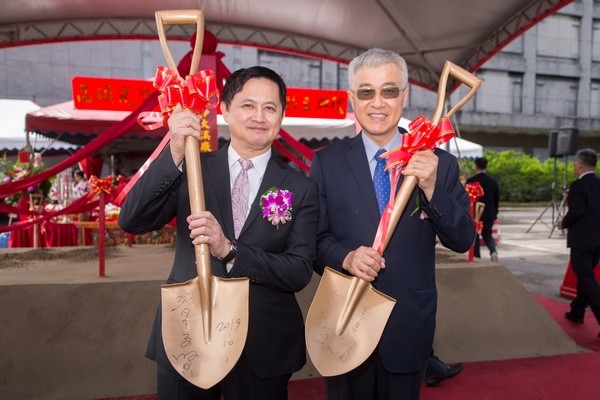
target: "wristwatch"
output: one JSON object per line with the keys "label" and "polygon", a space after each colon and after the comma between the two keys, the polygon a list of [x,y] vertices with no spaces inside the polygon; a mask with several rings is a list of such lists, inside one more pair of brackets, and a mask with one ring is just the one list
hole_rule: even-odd
{"label": "wristwatch", "polygon": [[230,243],[230,250],[228,254],[220,260],[224,262],[223,263],[227,264],[237,256],[237,244],[235,240],[231,240]]}

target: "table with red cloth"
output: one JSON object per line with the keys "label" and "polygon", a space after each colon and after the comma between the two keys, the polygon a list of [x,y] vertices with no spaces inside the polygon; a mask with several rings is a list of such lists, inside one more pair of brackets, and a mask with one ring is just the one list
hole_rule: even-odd
{"label": "table with red cloth", "polygon": [[[39,247],[77,246],[78,242],[77,227],[72,223],[62,223],[46,221],[37,226],[38,241],[37,242]],[[10,248],[22,247],[34,247],[34,226],[12,230],[8,244]]]}
{"label": "table with red cloth", "polygon": [[[99,221],[87,221],[75,220],[67,223],[62,223],[47,221],[38,226],[38,247],[81,246],[96,245],[99,231]],[[107,219],[105,223],[106,246],[112,246],[122,244],[130,245],[137,244],[171,244],[175,242],[175,226],[168,225],[159,230],[140,235],[128,234],[121,229],[116,219]],[[8,247],[34,247],[34,226],[11,231],[8,242]]]}

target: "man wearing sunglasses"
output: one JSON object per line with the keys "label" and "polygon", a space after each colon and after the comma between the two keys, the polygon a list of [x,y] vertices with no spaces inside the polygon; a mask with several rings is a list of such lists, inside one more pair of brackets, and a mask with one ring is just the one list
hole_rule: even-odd
{"label": "man wearing sunglasses", "polygon": [[424,150],[415,153],[402,173],[398,187],[406,174],[419,178],[417,185],[382,257],[372,247],[382,212],[389,198],[390,178],[378,156],[381,152],[401,146],[401,135],[398,124],[408,100],[408,78],[406,62],[398,54],[382,49],[372,49],[355,58],[349,65],[349,94],[356,118],[362,129],[356,137],[336,143],[316,153],[312,163],[311,177],[317,184],[319,195],[319,213],[316,272],[322,273],[325,266],[368,281],[380,291],[397,300],[375,352],[362,365],[347,373],[325,379],[328,400],[413,400],[418,399],[433,342],[437,296],[435,277],[435,246],[437,237],[445,247],[458,252],[467,252],[475,237],[475,229],[469,213],[469,199],[459,179],[459,170],[456,158],[443,150]]}

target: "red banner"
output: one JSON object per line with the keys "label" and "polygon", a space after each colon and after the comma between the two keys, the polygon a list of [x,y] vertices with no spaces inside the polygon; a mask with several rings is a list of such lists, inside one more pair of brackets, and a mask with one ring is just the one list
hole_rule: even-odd
{"label": "red banner", "polygon": [[128,79],[121,79],[90,77],[74,77],[72,80],[72,89],[75,108],[80,109],[106,110],[123,111],[133,111],[143,103],[155,90],[151,81]]}
{"label": "red banner", "polygon": [[339,90],[304,89],[298,88],[288,88],[286,94],[287,106],[285,116],[290,117],[323,118],[336,119],[343,119],[346,117],[348,98],[347,91]]}
{"label": "red banner", "polygon": [[[72,78],[72,89],[75,108],[82,109],[126,111],[134,111],[154,91],[153,82],[144,80],[91,77],[79,77]],[[286,95],[287,106],[286,117],[296,117],[342,119],[346,117],[348,98],[347,92],[342,90],[331,90],[292,88],[288,88]]]}

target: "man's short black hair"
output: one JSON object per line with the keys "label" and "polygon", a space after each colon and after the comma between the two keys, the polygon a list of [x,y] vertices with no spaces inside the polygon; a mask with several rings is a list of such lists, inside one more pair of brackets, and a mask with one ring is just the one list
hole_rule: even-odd
{"label": "man's short black hair", "polygon": [[233,73],[227,78],[222,95],[222,102],[224,102],[228,110],[234,97],[234,96],[243,90],[244,85],[251,79],[256,78],[265,78],[277,84],[279,91],[279,96],[282,107],[282,114],[285,110],[286,106],[286,86],[281,76],[274,71],[266,67],[260,66],[254,66],[252,67],[239,69]]}
{"label": "man's short black hair", "polygon": [[483,157],[479,157],[475,159],[474,163],[477,168],[481,170],[485,170],[487,167],[488,162],[486,158]]}

